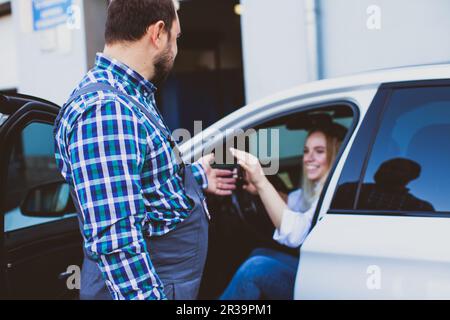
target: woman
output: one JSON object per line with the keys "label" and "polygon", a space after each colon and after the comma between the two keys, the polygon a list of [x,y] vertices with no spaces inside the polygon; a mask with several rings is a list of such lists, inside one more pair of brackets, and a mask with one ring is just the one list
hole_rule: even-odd
{"label": "woman", "polygon": [[[247,184],[244,188],[248,191],[259,195],[271,220],[275,227],[274,239],[285,246],[297,248],[302,244],[310,229],[318,199],[331,167],[335,159],[341,143],[342,131],[330,129],[314,129],[309,132],[304,147],[302,188],[289,194],[287,204],[266,177],[257,158],[245,152],[233,149],[231,151],[245,171]],[[227,300],[286,299],[293,299],[294,284],[298,263],[297,258],[277,251],[266,249],[257,249],[239,269],[220,299]]]}

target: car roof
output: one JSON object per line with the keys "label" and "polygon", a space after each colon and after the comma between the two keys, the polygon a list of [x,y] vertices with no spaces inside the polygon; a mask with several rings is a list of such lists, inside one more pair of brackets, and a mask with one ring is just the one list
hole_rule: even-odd
{"label": "car roof", "polygon": [[270,96],[250,104],[253,105],[262,105],[279,100],[301,95],[308,95],[320,92],[335,91],[342,91],[372,88],[376,88],[385,83],[389,83],[413,81],[427,80],[450,79],[450,63],[448,64],[439,64],[401,67],[366,72],[340,77],[325,79],[302,84],[290,89]]}
{"label": "car roof", "polygon": [[434,64],[410,66],[404,66],[393,68],[385,68],[367,72],[363,72],[343,77],[333,79],[329,79],[322,81],[325,82],[328,80],[335,80],[340,83],[341,86],[346,84],[349,85],[356,83],[367,85],[379,85],[385,83],[415,81],[427,80],[446,79],[450,79],[450,63],[445,64]]}

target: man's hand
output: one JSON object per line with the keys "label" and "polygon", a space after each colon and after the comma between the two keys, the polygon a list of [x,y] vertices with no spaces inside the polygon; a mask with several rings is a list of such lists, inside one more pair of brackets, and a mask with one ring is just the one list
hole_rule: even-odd
{"label": "man's hand", "polygon": [[217,195],[222,196],[227,196],[232,194],[232,191],[236,189],[236,178],[234,177],[236,173],[228,170],[212,169],[211,164],[214,160],[214,154],[210,154],[203,157],[198,161],[203,167],[208,180],[208,186],[206,192]]}

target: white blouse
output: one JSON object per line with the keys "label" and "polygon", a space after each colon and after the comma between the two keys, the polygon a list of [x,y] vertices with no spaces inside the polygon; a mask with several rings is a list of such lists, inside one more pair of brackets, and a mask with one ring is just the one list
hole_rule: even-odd
{"label": "white blouse", "polygon": [[307,210],[302,210],[302,190],[298,189],[290,193],[288,197],[288,208],[284,211],[281,223],[280,228],[275,230],[273,238],[278,242],[283,245],[294,248],[299,247],[304,241],[311,227],[317,203],[317,201]]}

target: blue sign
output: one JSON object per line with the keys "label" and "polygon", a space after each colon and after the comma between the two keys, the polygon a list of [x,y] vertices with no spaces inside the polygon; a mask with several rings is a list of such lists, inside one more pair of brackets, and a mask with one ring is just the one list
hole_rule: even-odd
{"label": "blue sign", "polygon": [[33,18],[33,27],[35,31],[41,30],[50,29],[62,24],[66,23],[69,16],[68,10],[72,5],[72,0],[32,0]]}

